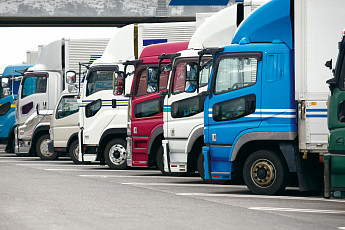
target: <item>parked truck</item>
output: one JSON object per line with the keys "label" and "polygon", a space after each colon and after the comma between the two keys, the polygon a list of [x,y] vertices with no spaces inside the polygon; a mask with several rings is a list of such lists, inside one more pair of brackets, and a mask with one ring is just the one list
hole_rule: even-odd
{"label": "parked truck", "polygon": [[[345,29],[341,40],[338,44],[339,52],[335,68],[332,70],[334,77],[326,82],[330,85],[331,94],[328,99],[328,126],[329,130],[328,149],[329,154],[325,155],[325,183],[324,196],[329,199],[334,194],[339,194],[335,196],[341,196],[345,197],[345,148],[344,144],[345,132],[345,95],[344,90],[345,74],[344,70],[345,66]],[[332,69],[332,59],[326,63],[326,66]]]}
{"label": "parked truck", "polygon": [[16,121],[17,127],[15,133],[16,143],[16,147],[15,151],[17,155],[25,155],[36,154],[42,159],[55,159],[57,155],[48,151],[49,131],[51,115],[62,92],[68,84],[73,82],[73,79],[66,78],[66,70],[73,70],[78,71],[80,62],[89,62],[94,55],[100,55],[104,50],[108,40],[106,39],[62,39],[51,43],[44,47],[35,65],[26,71],[20,85],[18,95],[16,115]]}
{"label": "parked truck", "polygon": [[78,160],[79,158],[79,154],[78,133],[80,129],[78,125],[79,121],[79,105],[77,101],[78,99],[78,92],[65,90],[62,94],[55,108],[51,118],[49,132],[50,136],[50,140],[48,143],[48,150],[57,156],[53,157],[55,158],[61,156],[69,156],[74,163],[78,164],[82,163]]}
{"label": "parked truck", "polygon": [[[235,4],[220,11],[209,18],[196,30],[191,39],[187,50],[179,52],[179,56],[175,58],[168,87],[167,95],[164,100],[164,124],[163,128],[164,132],[163,148],[159,148],[158,158],[164,159],[164,169],[162,166],[161,171],[167,173],[172,173],[191,172],[198,171],[201,177],[204,178],[202,147],[204,146],[203,136],[204,110],[204,96],[201,97],[197,94],[207,90],[208,82],[212,67],[212,56],[204,56],[202,60],[202,67],[198,70],[198,52],[207,47],[220,47],[231,43],[231,39],[241,21],[265,1],[245,1]],[[199,71],[200,75],[199,82],[196,82],[196,74]]]}
{"label": "parked truck", "polygon": [[145,47],[138,60],[130,63],[136,64],[136,70],[134,75],[130,97],[130,101],[128,109],[129,113],[127,132],[127,166],[136,167],[144,167],[157,166],[161,169],[163,164],[161,156],[156,155],[162,147],[163,131],[162,127],[163,123],[163,104],[164,96],[160,92],[166,91],[167,84],[170,73],[171,65],[171,59],[163,59],[159,61],[158,57],[165,53],[175,53],[188,48],[188,42],[176,42],[172,43],[158,44]]}
{"label": "parked truck", "polygon": [[6,144],[6,152],[14,153],[14,149],[15,143],[14,139],[15,119],[15,112],[17,96],[20,82],[23,75],[26,69],[31,67],[33,65],[12,65],[5,68],[1,77],[0,92],[0,144]]}
{"label": "parked truck", "polygon": [[[189,40],[195,29],[195,22],[184,22],[182,23],[163,23],[143,24],[129,25],[119,29],[108,45],[103,57],[96,62],[89,71],[85,81],[81,100],[80,117],[80,147],[80,161],[92,161],[99,160],[102,164],[106,164],[113,169],[121,169],[127,167],[126,154],[126,145],[128,113],[128,106],[129,98],[124,96],[130,92],[133,75],[127,76],[125,81],[117,79],[124,70],[123,61],[137,59],[144,47],[151,44],[182,41]],[[96,77],[98,69],[100,65],[107,65],[107,76]],[[116,80],[115,91],[116,96],[114,97],[112,87],[113,72]],[[134,71],[133,66],[128,66],[128,72]],[[90,78],[92,71],[95,77]],[[125,90],[122,85],[125,85]]]}
{"label": "parked truck", "polygon": [[323,66],[325,58],[334,57],[337,51],[334,40],[337,38],[339,27],[345,27],[342,18],[345,3],[341,0],[330,3],[320,0],[272,0],[259,8],[243,21],[233,37],[232,44],[219,49],[204,50],[201,54],[212,53],[215,58],[213,71],[205,97],[205,118],[204,140],[206,145],[203,149],[205,172],[205,178],[213,180],[231,180],[236,174],[241,175],[250,191],[256,194],[274,194],[285,190],[290,174],[297,174],[300,191],[321,189],[322,183],[322,155],[327,152],[327,102],[328,90],[325,81],[330,76]]}

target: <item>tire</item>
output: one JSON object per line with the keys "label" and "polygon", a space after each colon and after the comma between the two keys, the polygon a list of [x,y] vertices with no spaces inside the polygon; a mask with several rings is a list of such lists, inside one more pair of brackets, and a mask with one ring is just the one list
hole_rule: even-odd
{"label": "tire", "polygon": [[126,169],[127,165],[126,152],[126,141],[122,139],[118,138],[110,141],[106,146],[106,147],[104,151],[104,157],[107,165],[112,169],[118,170],[122,169]]}
{"label": "tire", "polygon": [[206,181],[205,178],[204,160],[204,156],[202,152],[201,151],[197,159],[197,167],[198,173],[203,180]]}
{"label": "tire", "polygon": [[246,159],[243,170],[243,178],[246,185],[251,192],[255,194],[266,195],[271,195],[276,194],[282,192],[285,188],[287,184],[289,174],[287,166],[285,160],[277,153],[273,151],[267,150],[260,150],[253,153]]}
{"label": "tire", "polygon": [[164,169],[164,163],[163,150],[163,146],[161,146],[163,145],[159,146],[157,150],[156,157],[157,168],[161,171],[163,175],[169,175],[169,173],[165,172]]}
{"label": "tire", "polygon": [[186,174],[185,172],[165,172],[164,169],[164,162],[163,151],[163,147],[162,145],[157,149],[156,158],[157,168],[159,169],[164,176],[182,176]]}
{"label": "tire", "polygon": [[78,156],[79,149],[79,145],[78,140],[74,140],[71,144],[69,148],[69,155],[72,161],[76,164],[84,164],[89,162],[85,162],[79,161]]}
{"label": "tire", "polygon": [[49,152],[48,148],[48,144],[47,143],[50,139],[49,134],[45,134],[40,137],[39,138],[36,143],[36,150],[37,156],[38,156],[43,160],[54,160],[58,159],[59,156],[57,152]]}
{"label": "tire", "polygon": [[11,135],[8,141],[8,143],[6,147],[6,150],[4,150],[8,153],[14,153],[15,151],[15,140],[14,136]]}

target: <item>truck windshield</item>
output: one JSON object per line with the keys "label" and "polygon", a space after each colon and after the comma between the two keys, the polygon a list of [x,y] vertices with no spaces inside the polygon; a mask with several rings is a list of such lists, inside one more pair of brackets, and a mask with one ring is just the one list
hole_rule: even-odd
{"label": "truck windshield", "polygon": [[71,96],[65,96],[61,99],[57,109],[56,115],[56,119],[60,119],[71,115],[76,113],[79,111],[79,107],[77,101],[77,97],[75,96],[69,95]]}
{"label": "truck windshield", "polygon": [[114,70],[96,70],[98,71],[93,71],[89,73],[89,75],[87,79],[86,94],[86,96],[88,96],[100,91],[105,90],[112,90],[113,88],[113,76]]}
{"label": "truck windshield", "polygon": [[25,81],[21,84],[23,85],[22,90],[22,94],[21,98],[25,98],[27,96],[34,94],[40,93],[44,93],[46,92],[47,84],[47,76],[37,75],[39,76],[27,76],[22,80]]}

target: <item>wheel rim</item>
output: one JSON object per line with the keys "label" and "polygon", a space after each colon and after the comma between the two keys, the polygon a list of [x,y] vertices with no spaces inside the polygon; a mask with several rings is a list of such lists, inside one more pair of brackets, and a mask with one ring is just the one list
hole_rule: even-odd
{"label": "wheel rim", "polygon": [[126,160],[126,151],[125,147],[119,144],[114,144],[110,149],[108,154],[111,161],[114,165],[122,165]]}
{"label": "wheel rim", "polygon": [[53,153],[48,150],[48,142],[51,140],[49,139],[45,139],[41,142],[40,147],[40,151],[44,157],[45,156],[48,157],[52,155]]}
{"label": "wheel rim", "polygon": [[73,152],[74,158],[78,160],[79,158],[79,144],[78,144],[74,147]]}
{"label": "wheel rim", "polygon": [[264,188],[271,186],[274,182],[276,178],[276,170],[272,162],[266,159],[259,159],[252,164],[251,171],[251,178],[254,183],[259,187]]}

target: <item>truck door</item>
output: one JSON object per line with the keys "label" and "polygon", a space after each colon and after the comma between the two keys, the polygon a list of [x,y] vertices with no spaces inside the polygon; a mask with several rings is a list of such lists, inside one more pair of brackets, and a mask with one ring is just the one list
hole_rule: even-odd
{"label": "truck door", "polygon": [[54,124],[51,123],[51,128],[53,128],[54,140],[54,145],[58,147],[67,147],[67,143],[71,135],[75,133],[78,121],[78,113],[79,109],[77,101],[77,95],[66,95],[61,97],[60,101],[56,109],[55,113],[55,117],[53,117]]}
{"label": "truck door", "polygon": [[209,143],[210,149],[211,166],[213,161],[217,161],[217,168],[212,167],[212,172],[231,172],[230,160],[231,158],[231,148],[237,136],[249,129],[259,127],[261,120],[261,116],[258,112],[261,108],[261,81],[260,77],[262,63],[261,62],[261,53],[226,53],[219,55],[216,61],[210,89],[210,96],[205,99],[205,126],[208,124],[205,134],[206,142]]}
{"label": "truck door", "polygon": [[[119,68],[116,66],[100,66],[98,67],[94,67],[89,70],[86,81],[84,84],[82,103],[80,112],[85,114],[82,114],[83,119],[84,135],[84,144],[99,144],[99,140],[104,130],[118,113],[118,103],[113,94],[113,73]],[[112,105],[115,101],[116,105]]]}
{"label": "truck door", "polygon": [[21,85],[20,89],[21,91],[18,96],[17,106],[18,112],[17,124],[21,124],[25,122],[33,113],[36,113],[36,107],[39,103],[40,110],[47,109],[48,97],[49,92],[48,87],[48,73],[27,73],[23,79]]}
{"label": "truck door", "polygon": [[[187,154],[185,151],[187,144],[187,140],[194,128],[203,124],[204,97],[199,96],[196,89],[197,85],[197,80],[196,76],[197,72],[197,63],[198,59],[195,57],[189,57],[187,58],[184,57],[175,59],[174,67],[171,82],[172,80],[169,95],[166,99],[166,120],[167,125],[165,127],[167,131],[165,138],[170,139],[169,146],[171,153],[183,154],[181,156],[172,154],[170,160],[173,162],[187,162]],[[201,91],[205,90],[208,82],[208,76],[206,73],[205,79],[201,78],[199,85]],[[210,58],[204,58],[203,61],[205,62]]]}

